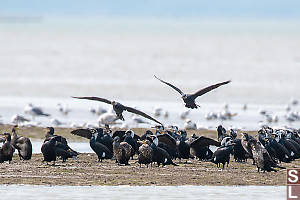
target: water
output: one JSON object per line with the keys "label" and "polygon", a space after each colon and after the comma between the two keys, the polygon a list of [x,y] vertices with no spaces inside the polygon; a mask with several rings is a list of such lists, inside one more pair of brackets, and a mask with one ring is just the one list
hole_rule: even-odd
{"label": "water", "polygon": [[0,185],[1,196],[3,199],[12,198],[16,200],[27,199],[29,200],[34,199],[39,199],[43,200],[48,199],[86,199],[86,200],[99,198],[108,199],[152,199],[220,199],[245,199],[249,200],[254,199],[256,200],[265,199],[281,200],[286,198],[286,186],[208,186],[137,186],[133,187],[129,186],[45,186],[23,185]]}
{"label": "water", "polygon": [[[170,112],[169,119],[159,118],[164,124],[176,124],[182,127],[184,122],[178,116],[184,109],[179,95],[173,90],[155,79],[154,74],[173,83],[189,94],[211,84],[229,79],[233,82],[221,87],[197,99],[202,108],[191,112],[190,118],[201,127],[213,129],[219,124],[245,129],[257,129],[259,122],[265,123],[265,119],[257,113],[260,108],[267,108],[280,119],[278,124],[270,124],[274,126],[288,126],[299,128],[300,122],[291,124],[286,121],[284,107],[292,97],[300,99],[298,91],[300,68],[300,30],[297,22],[281,20],[206,20],[199,18],[182,18],[178,19],[158,18],[147,18],[143,19],[112,17],[72,17],[58,18],[46,16],[36,23],[2,23],[0,27],[0,101],[0,112],[2,123],[9,123],[12,115],[23,112],[24,106],[30,102],[41,106],[55,118],[64,122],[66,127],[73,123],[79,124],[88,123],[95,124],[97,118],[88,112],[88,107],[100,105],[107,108],[105,104],[71,99],[70,96],[99,96],[137,107],[150,114],[156,105]],[[231,111],[239,114],[233,121],[206,121],[203,116],[210,111],[220,112],[225,102],[229,103]],[[74,110],[68,117],[60,116],[55,107],[58,102],[66,103]],[[50,125],[50,118],[37,118],[41,126]],[[249,110],[245,113],[241,108],[244,103],[249,103]],[[129,119],[130,115],[125,115],[130,126],[137,126]],[[299,111],[299,107],[294,107],[293,111]],[[146,128],[150,125],[140,125]]]}

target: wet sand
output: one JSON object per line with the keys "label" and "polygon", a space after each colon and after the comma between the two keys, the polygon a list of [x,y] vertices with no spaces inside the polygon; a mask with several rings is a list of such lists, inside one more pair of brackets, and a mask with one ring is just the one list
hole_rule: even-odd
{"label": "wet sand", "polygon": [[[105,160],[101,163],[97,162],[97,156],[93,153],[83,153],[78,156],[78,161],[71,159],[64,163],[60,160],[57,161],[55,167],[42,162],[43,158],[41,154],[34,154],[31,160],[27,161],[23,161],[19,160],[18,155],[15,155],[11,164],[5,163],[0,164],[0,184],[23,184],[46,185],[75,185],[79,186],[92,185],[160,185],[164,186],[191,185],[285,185],[286,174],[286,170],[281,170],[277,172],[265,173],[258,173],[256,168],[250,160],[246,163],[240,163],[234,162],[232,157],[228,168],[221,170],[216,167],[213,163],[195,160],[189,160],[187,164],[178,160],[174,161],[180,166],[173,166],[157,167],[156,164],[148,168],[144,166],[140,167],[137,161],[137,157],[130,161],[130,166],[118,166],[114,160]],[[20,135],[26,135],[31,138],[38,139],[42,139],[45,132],[40,128],[20,128]],[[89,145],[87,140],[69,134],[71,129],[62,129],[56,129],[57,134],[67,136],[67,140],[78,141],[84,141]],[[197,131],[196,135],[204,135],[215,138],[216,136],[216,131]],[[281,166],[289,168],[300,166],[300,160],[287,164],[282,162]],[[1,133],[5,130],[9,130],[11,126],[1,126]],[[137,134],[145,131],[140,129],[136,129]],[[250,134],[255,135],[255,131]],[[189,134],[194,132],[192,130]]]}

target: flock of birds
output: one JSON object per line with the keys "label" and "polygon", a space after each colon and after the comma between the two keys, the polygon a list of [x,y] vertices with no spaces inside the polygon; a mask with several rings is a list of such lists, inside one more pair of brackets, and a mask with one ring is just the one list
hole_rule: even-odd
{"label": "flock of birds", "polygon": [[[217,140],[203,136],[196,136],[194,133],[190,138],[185,130],[180,130],[175,126],[170,129],[165,129],[160,125],[156,126],[155,132],[148,130],[141,136],[135,134],[133,130],[129,130],[125,131],[119,130],[113,132],[107,124],[105,127],[97,128],[75,129],[70,133],[89,139],[90,148],[96,153],[99,163],[106,159],[114,159],[118,165],[129,165],[129,160],[134,158],[137,154],[137,160],[140,166],[144,165],[152,167],[152,163],[157,163],[157,166],[173,165],[178,166],[173,160],[178,159],[180,163],[183,158],[186,162],[190,159],[198,159],[202,161],[209,161],[215,163],[218,168],[222,165],[222,169],[229,164],[231,154],[236,162],[247,162],[247,158],[253,160],[253,165],[256,165],[258,171],[276,172],[277,168],[284,169],[284,167],[277,165],[282,162],[288,163],[300,158],[300,130],[292,129],[273,129],[267,126],[260,129],[255,138],[247,133],[241,133],[242,137],[238,138],[237,131],[232,129],[228,131],[220,124],[217,128]],[[53,166],[58,157],[64,162],[71,158],[78,159],[79,152],[72,149],[64,137],[54,134],[54,127],[46,127],[47,131],[45,137],[41,150],[45,162],[53,162]],[[12,129],[11,133],[3,133],[4,137],[0,139],[3,144],[0,150],[0,162],[8,161],[10,163],[12,160],[15,148],[18,152],[20,159],[25,160],[30,160],[32,156],[32,145],[30,139],[26,137],[17,135],[18,126],[16,124]],[[215,151],[211,151],[211,146],[217,147]]]}
{"label": "flock of birds", "polygon": [[[148,165],[156,162],[158,166],[171,164],[176,166],[173,159],[195,159],[210,161],[223,168],[229,164],[231,153],[237,162],[244,162],[248,159],[252,159],[258,170],[268,171],[278,171],[274,168],[284,168],[278,165],[278,162],[290,162],[296,159],[300,158],[300,131],[295,129],[273,129],[267,126],[263,126],[258,132],[258,139],[246,133],[242,133],[242,137],[238,139],[236,130],[230,129],[229,134],[221,125],[217,127],[218,140],[193,134],[189,139],[186,130],[179,130],[177,126],[172,126],[171,129],[166,129],[162,123],[144,112],[132,107],[127,106],[115,101],[97,97],[72,97],[76,99],[83,99],[97,101],[112,105],[112,109],[116,119],[124,121],[123,111],[126,111],[153,121],[158,124],[155,133],[148,129],[142,136],[136,135],[132,130],[112,132],[108,124],[101,128],[80,128],[72,131],[71,134],[77,135],[89,139],[92,150],[97,154],[99,163],[106,159],[115,159],[118,164],[129,165],[128,161],[134,157],[134,155],[138,155],[138,163]],[[66,138],[54,134],[54,127],[48,127],[44,142],[42,146],[41,151],[46,162],[55,162],[58,156],[64,162],[69,158],[77,159],[79,153],[69,147]],[[19,126],[14,126],[11,133],[4,133],[4,137],[0,141],[4,143],[0,149],[0,162],[11,161],[16,148],[19,153],[20,159],[29,160],[32,155],[32,145],[29,138],[23,137],[19,137],[16,132]],[[207,87],[192,94],[185,94],[177,87],[167,82],[160,79],[155,76],[159,81],[167,85],[178,92],[181,96],[186,107],[192,109],[196,109],[201,106],[196,104],[195,99],[223,85],[230,83],[230,81],[221,82]],[[29,103],[25,111],[33,116],[48,116],[50,115]],[[234,117],[236,115],[226,111],[224,115],[228,118]],[[211,119],[218,117],[211,113],[207,118]],[[70,111],[60,106],[62,112],[67,113]],[[214,146],[219,147],[213,152],[209,146]],[[261,114],[265,116],[271,115],[262,111]],[[24,120],[20,118],[19,121]]]}

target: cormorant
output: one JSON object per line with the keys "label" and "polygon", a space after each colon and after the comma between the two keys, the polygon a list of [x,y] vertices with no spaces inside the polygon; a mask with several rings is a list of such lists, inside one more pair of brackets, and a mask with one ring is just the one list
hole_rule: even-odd
{"label": "cormorant", "polygon": [[194,158],[191,154],[190,156],[190,146],[186,140],[186,134],[182,133],[184,134],[181,134],[179,141],[177,142],[178,156],[178,157],[181,162],[181,159],[185,159]]}
{"label": "cormorant", "polygon": [[16,132],[16,131],[18,128],[17,124],[16,126],[13,127],[12,132],[12,138],[11,143],[14,147],[14,148],[18,150],[19,155],[20,159],[26,160],[30,160],[32,155],[32,144],[29,138],[22,136],[19,137]]}
{"label": "cormorant", "polygon": [[221,162],[223,164],[223,168],[222,166],[223,170],[225,165],[227,162],[227,168],[230,160],[230,154],[231,154],[233,150],[233,146],[232,141],[231,139],[225,142],[224,141],[224,146],[219,147],[213,154],[211,160],[211,161],[217,165],[217,167],[220,167]]}
{"label": "cormorant", "polygon": [[52,162],[53,160],[53,165],[55,165],[56,158],[57,154],[56,153],[56,149],[55,145],[58,140],[60,140],[59,136],[54,136],[56,137],[52,137],[51,139],[44,142],[41,148],[41,152],[42,152],[44,158],[43,162],[46,161],[48,165],[48,162]]}
{"label": "cormorant", "polygon": [[159,167],[161,163],[163,166],[166,165],[172,165],[177,166],[177,164],[176,164],[172,161],[171,157],[167,151],[162,148],[158,147],[158,140],[157,136],[151,136],[155,139],[150,139],[150,142],[152,142],[150,146],[153,150],[153,157],[152,161],[157,163],[158,167]]}
{"label": "cormorant", "polygon": [[107,136],[108,138],[109,139],[104,139],[105,135],[108,135],[105,132],[103,136],[103,130],[102,128],[98,128],[96,129],[78,129],[71,131],[71,134],[77,135],[83,137],[84,137],[90,140],[90,146],[95,153],[97,154],[99,163],[100,161],[101,163],[103,159],[111,159],[113,156],[113,150],[114,149],[110,150],[110,144],[112,147],[112,143],[109,142],[110,139],[109,138],[111,136]]}
{"label": "cormorant", "polygon": [[187,94],[183,93],[180,89],[171,84],[160,79],[154,75],[154,77],[163,83],[169,86],[177,91],[181,96],[185,104],[185,107],[193,109],[196,108],[201,107],[195,103],[195,99],[200,96],[204,95],[205,93],[209,92],[214,89],[218,88],[218,87],[229,83],[232,81],[227,81],[215,84],[216,85],[212,85],[200,90],[193,94]]}
{"label": "cormorant", "polygon": [[149,146],[151,145],[149,140],[144,140],[143,139],[142,144],[139,148],[138,163],[140,164],[140,168],[142,164],[145,164],[148,168],[148,166],[150,163],[152,167],[152,165],[153,151],[151,147]]}
{"label": "cormorant", "polygon": [[4,133],[5,141],[0,149],[0,163],[3,163],[5,161],[9,161],[9,164],[12,160],[13,154],[15,150],[15,149],[11,143],[11,135],[8,133]]}
{"label": "cormorant", "polygon": [[120,142],[120,138],[118,136],[114,138],[113,149],[114,156],[116,160],[116,161],[119,165],[122,164],[129,165],[129,163],[128,162],[132,154],[133,148],[126,142]]}
{"label": "cormorant", "polygon": [[81,99],[85,99],[99,101],[109,104],[111,104],[113,106],[113,110],[114,110],[116,114],[119,119],[124,121],[125,120],[122,114],[124,110],[144,117],[162,125],[162,123],[157,120],[153,118],[147,114],[134,108],[122,105],[122,104],[115,101],[111,101],[103,98],[95,97],[72,97],[74,98]]}
{"label": "cormorant", "polygon": [[193,141],[190,145],[190,154],[196,157],[200,160],[208,160],[212,158],[213,153],[209,148],[210,145],[216,146],[220,146],[221,145],[220,142],[214,140],[210,138],[208,138],[204,136],[200,136],[200,137]]}

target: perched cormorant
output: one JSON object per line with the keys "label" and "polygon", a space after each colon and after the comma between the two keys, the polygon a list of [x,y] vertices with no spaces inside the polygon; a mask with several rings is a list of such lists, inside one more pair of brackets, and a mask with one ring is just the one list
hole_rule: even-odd
{"label": "perched cormorant", "polygon": [[267,151],[259,141],[255,140],[252,140],[248,142],[252,151],[253,157],[255,161],[256,167],[257,165],[258,172],[261,170],[269,172],[273,171],[277,172],[278,171],[273,168],[276,167],[284,169],[284,167],[282,167],[278,166],[274,160],[272,159]]}
{"label": "perched cormorant", "polygon": [[233,149],[233,153],[232,151],[234,158],[234,160],[237,162],[245,162],[247,160],[247,156],[246,152],[243,147],[241,143],[241,139],[234,139],[233,142],[234,144]]}
{"label": "perched cormorant", "polygon": [[134,153],[138,153],[139,149],[137,142],[137,141],[134,140],[134,135],[135,135],[133,131],[131,130],[127,130],[125,134],[124,142],[127,142],[133,149],[132,154],[131,152],[131,157],[133,160],[133,156],[136,154]]}
{"label": "perched cormorant", "polygon": [[171,157],[172,159],[177,157],[178,155],[176,140],[170,135],[170,134],[167,133],[163,134],[157,135],[158,141],[158,147],[165,149]]}
{"label": "perched cormorant", "polygon": [[153,151],[151,147],[149,146],[151,145],[149,140],[144,140],[143,139],[142,144],[139,148],[138,163],[140,164],[140,168],[142,164],[145,164],[148,168],[148,166],[150,163],[152,167],[152,165]]}
{"label": "perched cormorant", "polygon": [[183,93],[180,89],[169,83],[162,80],[155,76],[154,77],[163,83],[171,87],[177,91],[181,96],[185,104],[185,107],[194,109],[194,108],[198,109],[196,108],[201,107],[195,103],[195,99],[200,96],[204,95],[205,93],[209,92],[214,89],[218,88],[218,87],[229,83],[232,81],[227,81],[215,84],[200,90],[193,94],[187,94]]}
{"label": "perched cormorant", "polygon": [[98,128],[96,129],[78,129],[71,131],[71,134],[77,135],[83,137],[84,137],[90,140],[90,146],[95,153],[97,154],[99,163],[100,161],[101,163],[103,159],[111,159],[113,156],[113,149],[110,150],[111,147],[112,149],[112,143],[110,143],[110,141],[111,137],[105,132],[104,133],[102,128]]}
{"label": "perched cormorant", "polygon": [[114,156],[116,160],[116,161],[119,165],[122,164],[129,165],[129,163],[128,162],[131,156],[133,151],[134,151],[132,147],[126,142],[120,142],[120,138],[118,136],[114,138],[113,149]]}
{"label": "perched cormorant", "polygon": [[181,159],[185,159],[194,158],[194,156],[190,155],[190,146],[186,140],[186,136],[185,134],[181,134],[179,141],[177,142],[178,156],[178,157],[181,162]]}
{"label": "perched cormorant", "polygon": [[241,143],[244,149],[248,155],[250,159],[251,158],[253,161],[253,165],[255,162],[255,161],[253,157],[251,146],[250,147],[251,142],[254,142],[252,141],[256,142],[256,139],[249,135],[247,134],[249,133],[242,133],[242,136]]}
{"label": "perched cormorant", "polygon": [[164,149],[159,147],[158,144],[158,140],[157,136],[151,136],[154,138],[149,141],[152,142],[150,146],[153,150],[153,157],[152,161],[157,163],[158,167],[159,167],[161,163],[163,166],[166,165],[172,165],[177,166],[177,164],[176,164],[172,161],[171,157],[168,152]]}
{"label": "perched cormorant", "polygon": [[115,101],[111,101],[103,98],[95,97],[72,97],[74,98],[81,99],[85,99],[99,101],[109,104],[111,104],[113,106],[113,110],[114,110],[116,114],[119,119],[124,121],[124,119],[123,114],[122,116],[123,111],[127,111],[144,117],[162,125],[163,124],[145,113],[134,108],[122,105],[122,104]]}
{"label": "perched cormorant", "polygon": [[214,140],[210,138],[208,138],[204,136],[200,136],[200,137],[193,141],[190,145],[190,154],[196,157],[200,160],[207,160],[211,159],[213,153],[209,148],[210,145],[216,146],[220,146],[221,145],[220,142]]}
{"label": "perched cormorant", "polygon": [[16,131],[18,128],[17,124],[16,126],[13,127],[12,132],[12,138],[11,143],[14,147],[14,148],[18,150],[18,152],[20,159],[26,160],[30,160],[32,155],[32,144],[29,138],[23,136],[19,137],[16,132]]}
{"label": "perched cormorant", "polygon": [[223,164],[223,168],[222,166],[223,170],[225,165],[227,162],[227,168],[230,160],[230,154],[231,154],[233,150],[233,146],[231,138],[229,141],[224,142],[224,146],[219,147],[213,154],[211,160],[211,161],[217,165],[217,167],[220,167],[221,162]]}
{"label": "perched cormorant", "polygon": [[13,154],[15,150],[15,149],[11,143],[11,135],[8,133],[4,133],[5,141],[0,149],[0,163],[3,163],[5,161],[9,161],[9,164],[12,160]]}
{"label": "perched cormorant", "polygon": [[220,124],[217,128],[217,137],[219,142],[220,142],[224,139],[222,138],[228,137],[230,136],[226,134],[226,129],[221,125]]}
{"label": "perched cormorant", "polygon": [[44,142],[41,148],[41,152],[42,152],[44,158],[43,162],[46,161],[48,165],[48,162],[52,162],[53,160],[53,165],[55,165],[56,157],[57,156],[56,151],[56,147],[55,147],[57,140],[61,140],[58,137],[60,136],[54,136],[56,137],[52,137],[51,139]]}
{"label": "perched cormorant", "polygon": [[79,153],[70,148],[68,145],[66,138],[65,138],[61,136],[54,135],[54,128],[52,127],[47,127],[46,129],[48,130],[45,136],[46,140],[45,138],[44,143],[50,140],[54,137],[56,138],[55,149],[56,147],[56,156],[61,157],[64,163],[68,158],[72,158],[77,159],[77,156]]}

